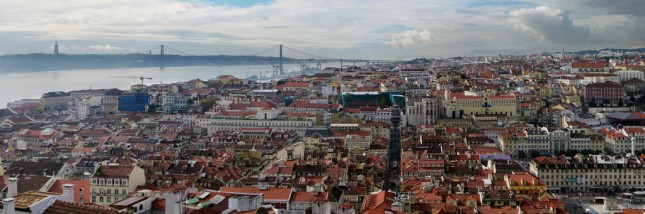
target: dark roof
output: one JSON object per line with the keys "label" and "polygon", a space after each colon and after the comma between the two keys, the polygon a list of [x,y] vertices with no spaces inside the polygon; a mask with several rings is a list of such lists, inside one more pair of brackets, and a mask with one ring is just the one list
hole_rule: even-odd
{"label": "dark roof", "polygon": [[305,137],[311,137],[315,135],[318,135],[323,138],[332,136],[328,128],[322,127],[311,127],[313,128],[308,128],[305,132]]}
{"label": "dark roof", "polygon": [[339,202],[342,196],[344,191],[340,188],[336,186],[332,188],[328,195],[328,201],[333,202]]}
{"label": "dark roof", "polygon": [[51,175],[57,174],[63,167],[65,163],[47,161],[39,162],[20,161],[16,161],[11,164],[5,172],[4,174],[37,175],[43,175],[44,172],[47,171],[46,174]]}
{"label": "dark roof", "polygon": [[42,99],[43,98],[58,97],[71,96],[70,93],[68,93],[60,91],[55,91],[57,92],[49,92],[42,95]]}
{"label": "dark roof", "polygon": [[53,177],[37,176],[19,176],[19,177],[17,185],[17,193],[22,193],[32,191],[38,191]]}
{"label": "dark roof", "polygon": [[128,177],[133,170],[135,166],[117,166],[105,165],[101,165],[97,170],[94,176],[97,177]]}

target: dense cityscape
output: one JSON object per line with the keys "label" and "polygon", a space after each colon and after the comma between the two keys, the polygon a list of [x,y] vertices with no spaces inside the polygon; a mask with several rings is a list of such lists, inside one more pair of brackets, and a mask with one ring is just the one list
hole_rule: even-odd
{"label": "dense cityscape", "polygon": [[558,53],[429,59],[424,58],[388,63],[362,63],[290,72],[277,71],[272,78],[238,78],[232,75],[221,75],[206,80],[196,79],[164,84],[146,84],[151,77],[139,76],[141,82],[125,90],[113,88],[46,92],[38,99],[22,99],[10,102],[0,111],[1,179],[3,213],[411,213],[640,213],[645,212],[645,95],[644,59],[642,53],[602,51],[598,54],[573,54],[562,51]]}

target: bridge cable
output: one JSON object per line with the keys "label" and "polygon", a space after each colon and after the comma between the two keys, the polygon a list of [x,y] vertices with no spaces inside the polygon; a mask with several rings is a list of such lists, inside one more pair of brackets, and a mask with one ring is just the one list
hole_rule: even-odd
{"label": "bridge cable", "polygon": [[144,53],[145,54],[150,53],[155,50],[160,48],[160,46],[155,46],[155,47],[145,51],[139,53]]}
{"label": "bridge cable", "polygon": [[310,54],[303,52],[290,48],[286,46],[282,46],[285,48],[298,53],[308,56],[315,58],[322,59],[335,60],[335,58],[324,57],[311,54]]}
{"label": "bridge cable", "polygon": [[257,52],[258,53],[247,55],[250,56],[256,56],[270,51],[275,49],[279,47],[280,46],[275,46],[271,48],[263,51]]}
{"label": "bridge cable", "polygon": [[191,54],[178,50],[168,46],[165,46],[165,48],[169,49],[178,53],[188,56],[197,56],[192,54]]}

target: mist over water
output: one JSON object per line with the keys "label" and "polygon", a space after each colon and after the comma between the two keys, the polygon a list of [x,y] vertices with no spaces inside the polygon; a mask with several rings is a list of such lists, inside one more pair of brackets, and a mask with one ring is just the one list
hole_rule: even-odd
{"label": "mist over water", "polygon": [[[43,93],[53,91],[67,91],[85,89],[117,88],[123,90],[128,90],[132,85],[140,84],[140,79],[116,78],[112,78],[115,76],[140,76],[151,77],[153,80],[144,80],[144,84],[149,85],[163,83],[170,83],[187,81],[198,78],[204,80],[208,80],[221,75],[232,75],[239,78],[245,78],[252,75],[270,75],[273,69],[270,64],[264,65],[211,66],[169,67],[161,69],[157,67],[129,68],[103,69],[92,69],[49,71],[13,72],[0,72],[0,108],[6,107],[7,102],[11,102],[19,99],[39,99]],[[296,71],[300,69],[300,64],[284,64],[284,71]],[[329,64],[322,64],[322,67],[340,67],[338,65],[331,63]],[[316,66],[313,64],[308,64],[308,66]]]}

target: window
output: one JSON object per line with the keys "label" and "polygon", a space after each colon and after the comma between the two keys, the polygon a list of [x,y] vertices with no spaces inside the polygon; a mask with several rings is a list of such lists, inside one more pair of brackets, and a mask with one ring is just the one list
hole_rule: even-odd
{"label": "window", "polygon": [[112,179],[107,179],[106,182],[107,185],[112,185]]}
{"label": "window", "polygon": [[91,200],[94,204],[96,202],[96,198],[94,195]]}
{"label": "window", "polygon": [[126,189],[122,189],[122,195],[126,195],[127,193]]}
{"label": "window", "polygon": [[106,197],[108,203],[111,203],[111,197]]}
{"label": "window", "polygon": [[[110,195],[112,191],[110,190],[112,189],[107,189],[107,192],[105,192],[109,195]],[[108,200],[108,202],[109,202],[109,201]]]}
{"label": "window", "polygon": [[104,201],[103,197],[99,197],[99,202],[103,202]]}

